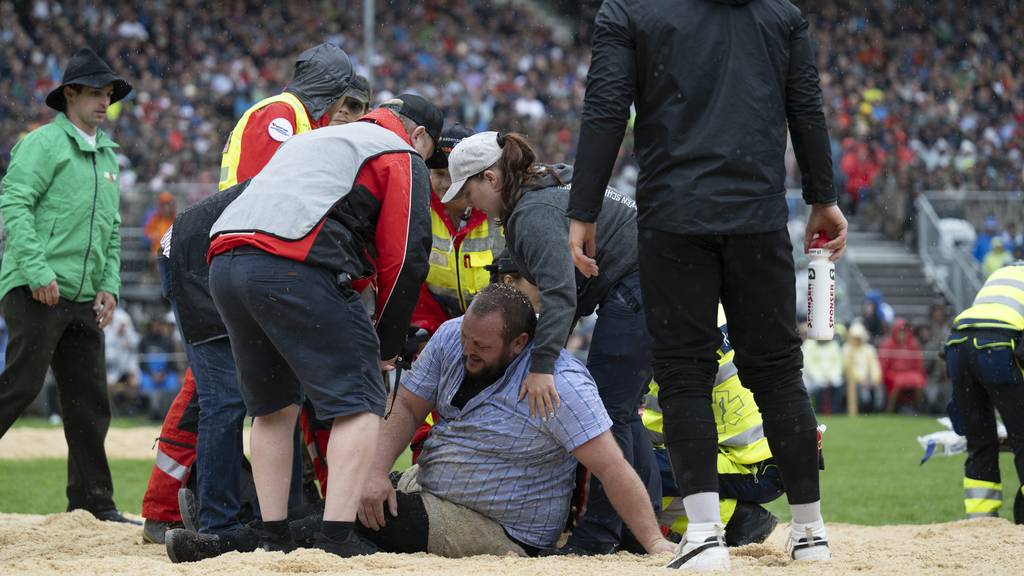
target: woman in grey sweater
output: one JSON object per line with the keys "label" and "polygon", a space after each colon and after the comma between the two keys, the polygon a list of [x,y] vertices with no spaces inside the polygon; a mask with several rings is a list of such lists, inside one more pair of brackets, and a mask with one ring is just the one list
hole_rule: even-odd
{"label": "woman in grey sweater", "polygon": [[[450,152],[449,165],[453,183],[441,202],[446,202],[463,193],[471,206],[484,211],[504,225],[508,252],[523,276],[540,289],[540,311],[531,359],[531,369],[520,393],[529,400],[531,414],[546,419],[560,406],[552,375],[554,361],[566,343],[575,320],[598,311],[587,364],[613,423],[612,431],[627,458],[647,484],[655,507],[660,501],[660,484],[657,480],[657,466],[637,410],[652,375],[650,345],[641,299],[638,266],[636,210],[633,200],[610,189],[605,193],[594,253],[599,273],[588,278],[576,270],[567,248],[569,221],[566,214],[573,171],[571,166],[540,164],[524,136],[486,132],[465,138]],[[586,514],[580,520],[569,543],[575,553],[611,553],[618,544],[623,526],[595,479],[591,485]]]}

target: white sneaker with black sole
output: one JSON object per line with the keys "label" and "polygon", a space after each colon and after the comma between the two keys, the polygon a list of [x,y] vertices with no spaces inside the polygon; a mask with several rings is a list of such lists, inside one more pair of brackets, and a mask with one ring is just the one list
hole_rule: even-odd
{"label": "white sneaker with black sole", "polygon": [[691,524],[679,545],[675,558],[667,564],[665,568],[694,571],[705,571],[730,570],[730,560],[728,550],[724,541],[722,526],[715,524]]}
{"label": "white sneaker with black sole", "polygon": [[792,524],[790,536],[787,544],[787,548],[793,560],[799,562],[827,562],[832,558],[823,520],[809,524]]}

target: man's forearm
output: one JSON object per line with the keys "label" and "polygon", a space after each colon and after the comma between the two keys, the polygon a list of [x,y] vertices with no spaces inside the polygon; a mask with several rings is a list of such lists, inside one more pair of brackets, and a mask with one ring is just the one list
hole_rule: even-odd
{"label": "man's forearm", "polygon": [[597,475],[613,507],[640,543],[650,552],[652,545],[662,539],[655,515],[645,487],[635,472],[624,459],[619,458],[617,462]]}
{"label": "man's forearm", "polygon": [[379,442],[379,452],[371,470],[374,473],[388,473],[397,459],[409,444],[417,428],[422,422],[422,417],[418,420],[409,405],[403,401],[402,393],[409,393],[400,387],[393,410],[381,427]]}

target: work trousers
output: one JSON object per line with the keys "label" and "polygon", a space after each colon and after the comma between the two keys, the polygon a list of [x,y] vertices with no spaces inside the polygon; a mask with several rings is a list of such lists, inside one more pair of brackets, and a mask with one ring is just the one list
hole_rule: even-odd
{"label": "work trousers", "polygon": [[48,367],[52,367],[56,379],[63,417],[64,432],[68,447],[68,479],[67,486],[68,510],[83,509],[96,513],[114,510],[112,480],[104,445],[111,418],[111,413],[106,378],[104,334],[97,323],[92,301],[74,302],[61,298],[57,306],[51,308],[33,299],[28,286],[12,288],[0,305],[9,330],[9,342],[6,353],[6,367],[0,376],[0,439],[42,390]]}
{"label": "work trousers", "polygon": [[763,427],[792,505],[819,501],[816,420],[803,382],[801,342],[797,332],[795,282],[792,247],[787,230],[749,235],[682,235],[641,228],[639,248],[642,289],[648,327],[653,338],[654,376],[660,387],[659,403],[663,410],[666,445],[681,495],[719,491],[716,463],[718,451],[716,421],[712,409],[712,391],[718,367],[717,351],[723,342],[716,317],[719,300],[726,311],[730,344],[735,351],[735,364],[744,386],[751,390],[763,416]]}

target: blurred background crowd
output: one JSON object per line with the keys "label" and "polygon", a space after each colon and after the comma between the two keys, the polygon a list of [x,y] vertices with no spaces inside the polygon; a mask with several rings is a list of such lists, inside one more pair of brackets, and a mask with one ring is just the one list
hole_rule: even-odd
{"label": "blurred background crowd", "polygon": [[[440,106],[448,118],[478,129],[526,132],[546,162],[573,162],[590,49],[590,30],[598,2],[540,1],[376,0],[377,56],[369,63],[363,55],[362,2],[167,1],[1,0],[0,9],[0,177],[5,172],[11,149],[21,136],[53,118],[42,99],[58,83],[67,58],[78,45],[101,46],[101,55],[136,86],[130,98],[110,108],[106,129],[119,144],[125,250],[125,309],[107,332],[108,369],[117,410],[159,416],[179,384],[183,358],[172,321],[155,292],[154,244],[179,210],[216,191],[221,149],[235,121],[251,104],[286,87],[295,55],[322,40],[336,43],[351,55],[358,71],[372,77],[376,103],[402,91],[420,92]],[[1024,87],[1022,77],[1024,11],[1017,0],[990,2],[869,0],[799,1],[817,42],[825,109],[831,130],[835,178],[845,208],[858,226],[901,240],[913,235],[916,198],[927,191],[943,191],[957,198],[957,214],[972,227],[975,238],[968,248],[985,273],[1022,254],[1024,202],[985,203],[986,194],[1024,190]],[[806,344],[808,382],[823,411],[844,411],[848,405],[845,386],[854,386],[862,409],[940,410],[948,387],[937,351],[952,309],[937,301],[927,322],[911,325],[892,315],[878,294],[866,298],[864,310],[834,343]],[[634,192],[636,173],[627,136],[613,184],[628,195]],[[788,155],[789,185],[799,187],[799,170]],[[586,321],[571,346],[586,351]]]}

